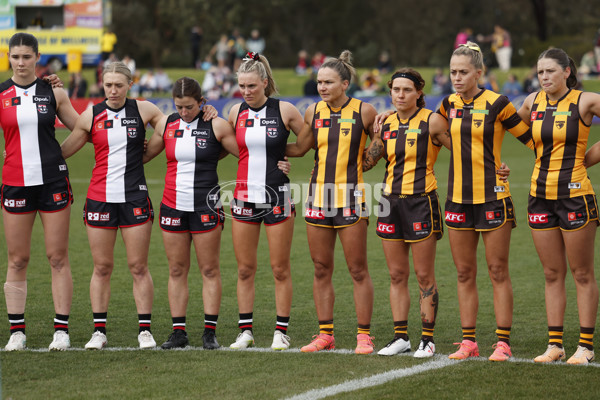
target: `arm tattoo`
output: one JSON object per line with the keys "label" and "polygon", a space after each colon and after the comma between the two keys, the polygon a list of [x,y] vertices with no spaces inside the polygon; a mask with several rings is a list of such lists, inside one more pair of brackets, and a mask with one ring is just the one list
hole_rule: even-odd
{"label": "arm tattoo", "polygon": [[383,156],[383,143],[379,140],[377,140],[372,142],[372,143],[367,150],[365,155],[365,159],[363,161],[363,171],[367,171],[374,167],[379,159]]}

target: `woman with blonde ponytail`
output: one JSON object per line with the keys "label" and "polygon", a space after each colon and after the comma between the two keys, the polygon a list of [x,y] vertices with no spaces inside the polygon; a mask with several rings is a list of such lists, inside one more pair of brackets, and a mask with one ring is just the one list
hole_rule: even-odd
{"label": "woman with blonde ponytail", "polygon": [[275,284],[276,322],[271,348],[276,351],[289,349],[290,339],[288,333],[292,296],[290,255],[295,215],[295,207],[290,195],[289,180],[280,167],[285,157],[286,144],[291,130],[298,135],[303,125],[301,114],[291,103],[272,98],[277,90],[268,61],[265,56],[253,52],[247,54],[237,72],[238,83],[244,102],[231,108],[228,121],[234,129],[240,152],[234,198],[231,205],[233,245],[238,265],[237,293],[239,312],[239,334],[230,347],[234,349],[244,349],[254,344],[253,326],[254,282],[257,269],[257,252],[261,223],[264,223],[269,247],[270,262]]}
{"label": "woman with blonde ponytail", "polygon": [[356,75],[350,51],[344,50],[338,58],[328,58],[319,69],[317,78],[318,90],[322,100],[308,107],[304,119],[304,126],[296,143],[289,144],[286,154],[290,156],[303,156],[310,148],[315,148],[315,165],[310,184],[305,216],[309,246],[315,269],[313,287],[313,293],[320,330],[311,343],[301,348],[301,352],[314,352],[336,348],[333,329],[334,291],[332,280],[334,268],[334,248],[338,235],[342,244],[348,270],[353,281],[354,297],[358,327],[356,354],[371,354],[374,349],[370,329],[373,306],[373,286],[368,270],[366,244],[368,217],[362,172],[363,158],[367,137],[373,139],[373,124],[376,112],[373,106],[347,95],[346,90]]}

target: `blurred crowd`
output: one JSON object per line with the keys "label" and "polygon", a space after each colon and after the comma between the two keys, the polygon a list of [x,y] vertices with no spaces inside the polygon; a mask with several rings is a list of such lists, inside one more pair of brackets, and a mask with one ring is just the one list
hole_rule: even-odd
{"label": "blurred crowd", "polygon": [[[205,97],[210,100],[226,97],[241,97],[235,77],[235,72],[248,52],[265,53],[266,42],[258,29],[253,29],[246,39],[237,28],[228,35],[223,33],[202,59],[202,46],[203,32],[201,27],[193,26],[190,36],[191,67],[206,70],[202,84],[202,90]],[[492,32],[488,34],[475,34],[471,28],[465,27],[458,32],[455,39],[454,48],[471,41],[479,43],[483,52],[492,53],[495,57],[485,57],[492,62],[487,67],[486,73],[481,77],[480,86],[511,96],[529,93],[540,90],[535,68],[531,69],[521,81],[511,70],[512,46],[510,33],[500,25],[495,25]],[[105,64],[119,60],[115,52],[116,36],[108,29],[102,47],[102,59],[97,68],[95,82],[89,82],[79,73],[71,74],[67,85],[70,98],[104,97],[101,81],[102,70]],[[358,81],[351,84],[348,90],[349,95],[360,97],[376,96],[387,93],[387,82],[382,77],[392,72],[395,66],[389,52],[385,50],[380,53],[376,66],[361,73]],[[129,55],[125,55],[121,60],[129,67],[134,78],[130,95],[148,97],[169,93],[172,87],[172,81],[162,68],[151,69],[142,74],[136,68],[136,63]],[[318,50],[311,54],[305,48],[298,51],[295,72],[298,76],[306,76],[302,90],[304,96],[318,96],[316,77],[316,73],[327,57],[324,52]],[[578,72],[582,80],[600,76],[600,28],[590,49],[585,53],[580,61]],[[447,69],[437,67],[429,85],[428,92],[433,95],[446,95],[453,92]],[[38,76],[42,77],[56,72],[53,65],[48,65],[38,70]],[[499,85],[495,72],[501,72],[504,83]]]}

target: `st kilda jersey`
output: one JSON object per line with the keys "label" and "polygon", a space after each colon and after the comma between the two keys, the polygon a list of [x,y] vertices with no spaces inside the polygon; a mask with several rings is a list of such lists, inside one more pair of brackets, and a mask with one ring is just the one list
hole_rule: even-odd
{"label": "st kilda jersey", "polygon": [[496,173],[501,164],[501,156],[502,144],[506,129],[524,144],[533,149],[530,129],[519,117],[515,108],[506,96],[484,89],[467,102],[457,93],[444,98],[437,112],[448,120],[452,143],[447,198],[454,203],[465,204],[480,204],[505,198],[510,196],[509,184],[500,180]]}
{"label": "st kilda jersey", "polygon": [[400,120],[397,113],[388,117],[384,123],[381,132],[381,138],[384,145],[384,156],[387,162],[384,180],[383,193],[387,195],[391,194],[398,195],[409,195],[427,193],[437,189],[437,182],[434,173],[433,168],[441,147],[433,144],[429,132],[429,119],[432,113],[429,109],[420,108],[407,120]]}
{"label": "st kilda jersey", "polygon": [[236,138],[239,149],[239,158],[237,178],[234,196],[238,200],[256,203],[273,203],[278,196],[284,196],[289,189],[289,178],[277,167],[277,162],[284,159],[287,140],[289,135],[281,116],[279,100],[268,98],[266,103],[259,109],[253,109],[245,102],[241,104],[235,125]]}
{"label": "st kilda jersey", "polygon": [[340,108],[333,109],[328,106],[326,102],[320,100],[316,105],[313,120],[311,125],[316,146],[314,170],[309,187],[308,202],[314,206],[328,209],[349,207],[366,202],[363,179],[362,164],[366,140],[368,135],[363,124],[361,116],[362,101],[350,97],[347,102]]}
{"label": "st kilda jersey", "polygon": [[595,194],[584,164],[584,159],[590,131],[590,127],[583,122],[579,113],[579,102],[582,92],[577,90],[570,90],[560,100],[553,102],[548,100],[546,93],[542,91],[537,94],[531,108],[530,120],[536,155],[536,161],[531,181],[530,195],[536,197],[552,200]]}
{"label": "st kilda jersey", "polygon": [[0,122],[4,135],[6,155],[2,173],[2,179],[4,184],[12,186],[31,186],[40,185],[66,177],[68,173],[67,166],[61,152],[60,146],[55,137],[56,100],[51,85],[41,79],[37,79],[30,85],[25,87],[17,85],[10,79],[0,84]]}
{"label": "st kilda jersey", "polygon": [[215,136],[212,121],[203,122],[203,111],[192,122],[187,123],[181,119],[178,113],[171,114],[168,118],[163,137],[167,162],[167,171],[165,179],[165,187],[162,202],[169,207],[182,211],[197,211],[204,210],[207,205],[215,207],[219,199],[219,189],[217,171],[217,165],[222,146]]}
{"label": "st kilda jersey", "polygon": [[95,163],[87,196],[89,199],[102,202],[119,203],[145,198],[148,194],[143,166],[143,159],[145,132],[145,127],[137,105],[137,101],[132,99],[126,99],[125,105],[119,109],[112,109],[107,105],[106,100],[93,106],[93,123],[90,131],[95,151]]}

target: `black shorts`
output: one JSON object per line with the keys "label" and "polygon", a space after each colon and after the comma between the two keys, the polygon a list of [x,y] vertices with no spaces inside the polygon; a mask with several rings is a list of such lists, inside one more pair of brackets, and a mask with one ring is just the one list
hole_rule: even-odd
{"label": "black shorts", "polygon": [[59,180],[41,185],[20,187],[20,186],[1,185],[0,196],[2,207],[8,212],[14,214],[24,214],[38,211],[43,212],[56,212],[64,209],[73,203],[73,197],[72,190],[68,177]]}
{"label": "black shorts", "polygon": [[528,205],[528,221],[529,225],[532,230],[546,230],[559,228],[564,231],[572,231],[580,229],[586,226],[590,222],[594,221],[598,225],[598,212],[596,195],[587,195],[564,199],[552,200],[534,197],[529,194]]}
{"label": "black shorts", "polygon": [[274,203],[260,203],[246,202],[234,198],[231,203],[231,215],[236,221],[253,224],[259,224],[263,221],[266,226],[274,225],[287,221],[293,214],[295,217],[295,205],[288,196],[275,197]]}
{"label": "black shorts", "polygon": [[305,214],[305,220],[307,224],[320,227],[333,228],[342,228],[354,225],[362,219],[366,219],[368,222],[368,212],[365,203],[357,204],[351,207],[337,208],[325,208],[315,207],[309,204],[306,205]]}
{"label": "black shorts", "polygon": [[224,213],[221,207],[214,209],[208,206],[203,210],[189,212],[175,209],[161,203],[160,208],[160,226],[163,231],[172,232],[206,233],[213,230],[220,226],[223,230],[224,222]]}
{"label": "black shorts", "polygon": [[89,199],[86,199],[83,212],[84,223],[92,227],[112,229],[137,226],[153,220],[154,214],[150,198],[148,197],[142,199],[120,203],[113,203],[101,202]]}
{"label": "black shorts", "polygon": [[384,240],[412,242],[417,242],[425,240],[434,235],[438,240],[442,238],[443,234],[441,215],[438,196],[436,191],[408,196],[390,195],[383,195],[379,207],[376,234]]}
{"label": "black shorts", "polygon": [[511,197],[479,204],[459,204],[447,200],[445,206],[445,221],[448,228],[459,230],[491,231],[500,228],[507,222],[512,223],[512,228],[516,228],[516,220],[514,210],[514,206]]}

